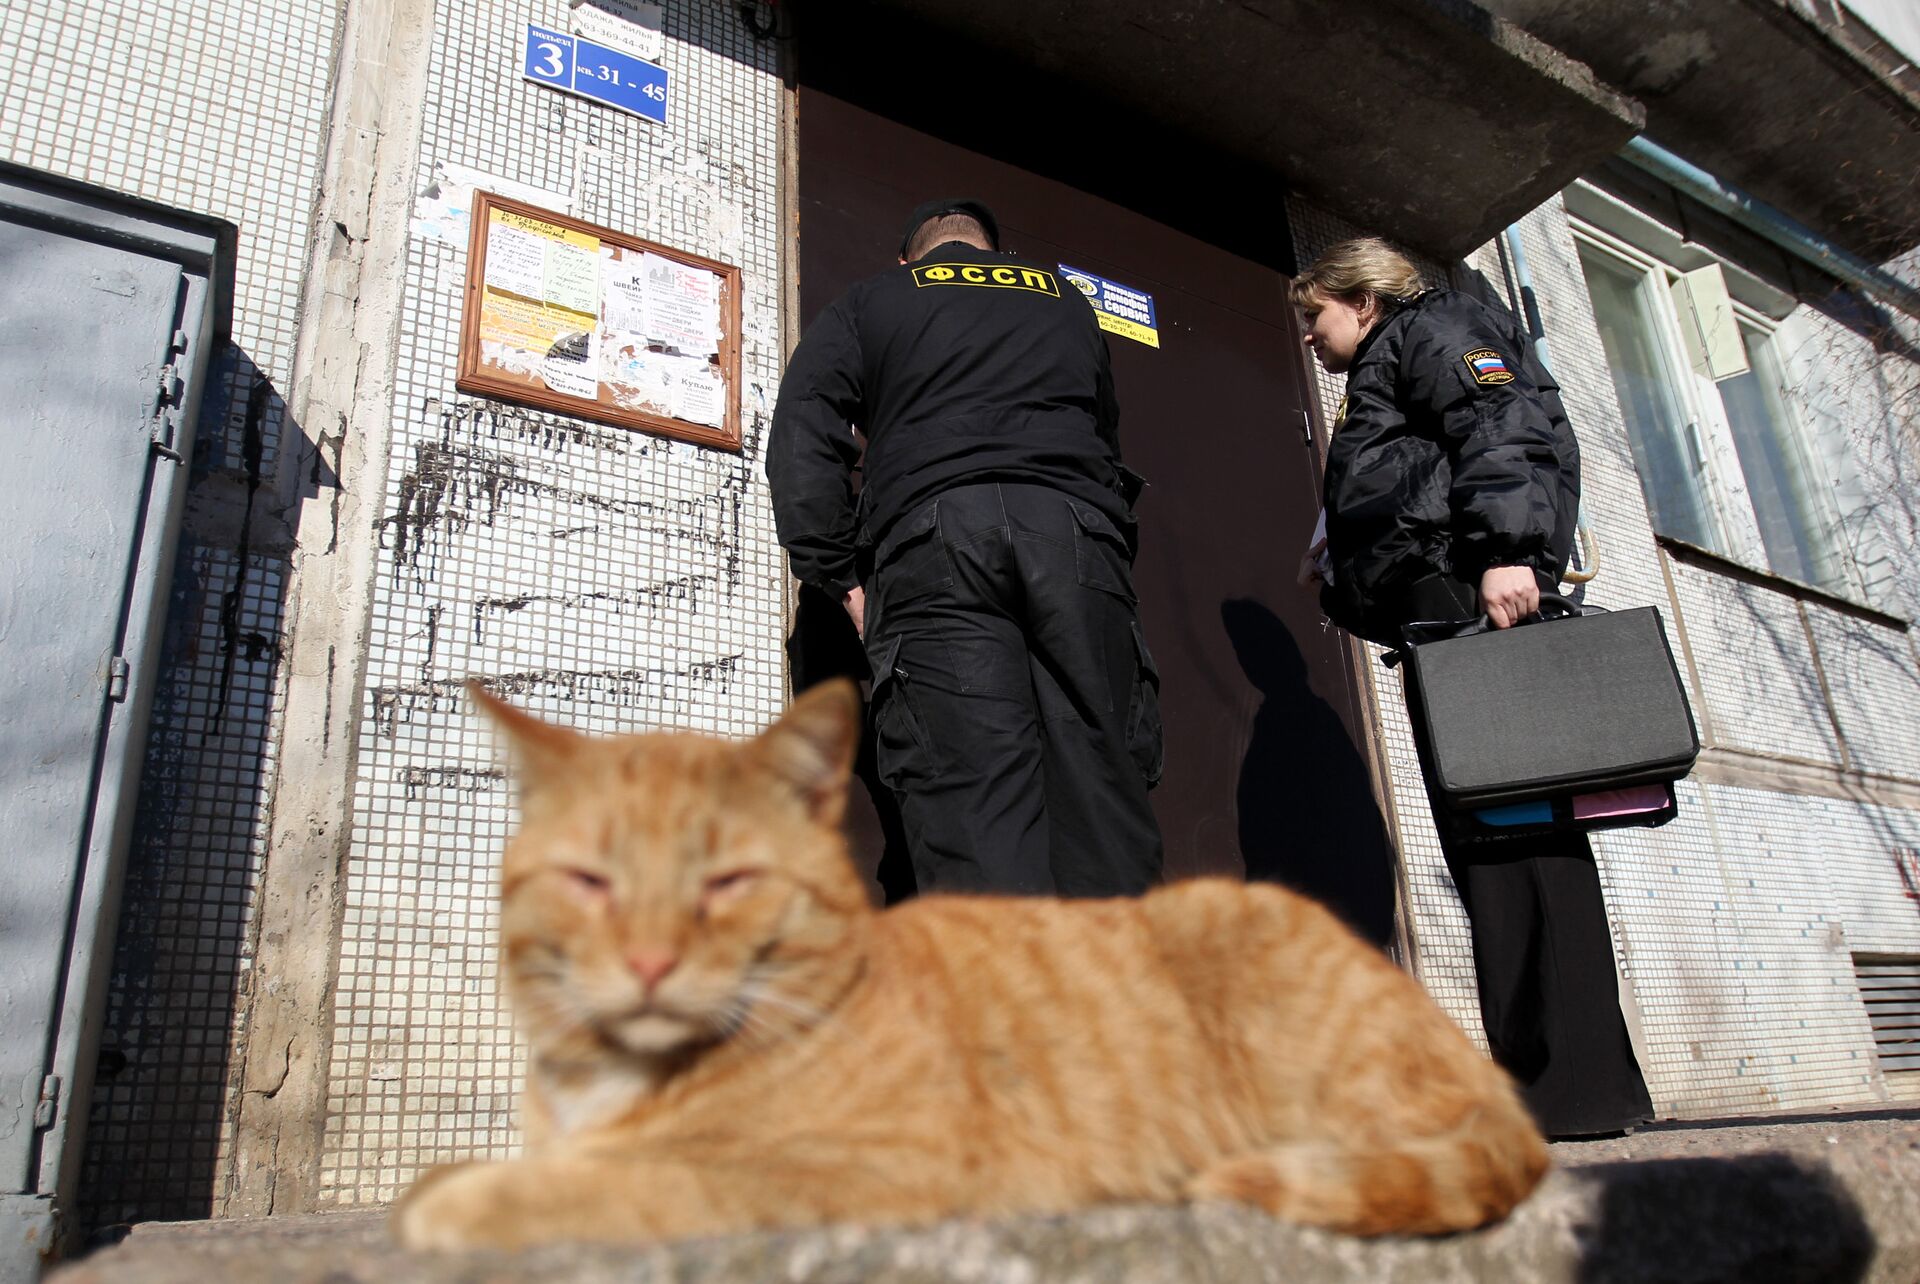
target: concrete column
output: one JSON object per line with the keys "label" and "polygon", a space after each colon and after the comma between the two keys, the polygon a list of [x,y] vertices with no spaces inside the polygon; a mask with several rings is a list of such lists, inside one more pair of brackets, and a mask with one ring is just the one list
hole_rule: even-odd
{"label": "concrete column", "polygon": [[377,546],[375,520],[382,509],[410,217],[434,22],[434,0],[352,0],[346,8],[293,368],[289,407],[293,428],[283,452],[275,508],[294,516],[277,769],[269,807],[270,827],[256,909],[254,965],[243,1002],[249,1003],[236,1124],[219,1214],[233,1216],[308,1211],[316,1199],[325,1114],[344,873],[352,830],[352,792]]}

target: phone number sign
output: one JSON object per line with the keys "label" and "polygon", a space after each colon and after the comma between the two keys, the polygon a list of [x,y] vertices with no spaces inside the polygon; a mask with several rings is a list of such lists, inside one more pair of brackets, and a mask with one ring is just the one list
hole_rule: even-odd
{"label": "phone number sign", "polygon": [[667,121],[668,73],[665,68],[583,38],[529,24],[526,30],[523,70],[526,79],[623,110],[662,125]]}

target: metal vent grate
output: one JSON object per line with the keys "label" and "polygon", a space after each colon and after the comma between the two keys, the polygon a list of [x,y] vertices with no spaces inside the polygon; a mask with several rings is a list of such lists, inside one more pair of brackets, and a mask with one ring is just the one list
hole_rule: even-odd
{"label": "metal vent grate", "polygon": [[1920,957],[1895,958],[1855,959],[1856,976],[1874,1033],[1878,1061],[1891,1086],[1920,1083]]}

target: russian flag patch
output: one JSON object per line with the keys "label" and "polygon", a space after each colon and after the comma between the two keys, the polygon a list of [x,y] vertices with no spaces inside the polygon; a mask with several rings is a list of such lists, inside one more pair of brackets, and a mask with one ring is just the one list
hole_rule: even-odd
{"label": "russian flag patch", "polygon": [[1514,377],[1500,353],[1490,348],[1480,348],[1465,353],[1462,358],[1469,368],[1476,382],[1483,385],[1498,385],[1512,382]]}

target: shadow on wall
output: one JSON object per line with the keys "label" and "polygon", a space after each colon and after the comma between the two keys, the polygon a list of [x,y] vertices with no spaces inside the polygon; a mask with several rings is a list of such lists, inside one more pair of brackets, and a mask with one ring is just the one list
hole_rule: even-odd
{"label": "shadow on wall", "polygon": [[1592,1175],[1604,1185],[1597,1222],[1573,1231],[1587,1242],[1576,1278],[1583,1284],[1622,1284],[1626,1282],[1734,1280],[1843,1284],[1868,1278],[1877,1245],[1872,1231],[1852,1196],[1828,1171],[1785,1153],[1614,1164]]}
{"label": "shadow on wall", "polygon": [[1324,902],[1371,943],[1384,947],[1393,940],[1395,887],[1392,846],[1377,804],[1368,767],[1336,711],[1310,688],[1303,653],[1284,624],[1270,609],[1251,598],[1224,601],[1220,613],[1241,668],[1263,698],[1255,717],[1237,791],[1239,841],[1249,880],[1282,883]]}
{"label": "shadow on wall", "polygon": [[82,1227],[98,1238],[113,1238],[112,1228],[136,1221],[203,1218],[216,1210],[219,1196],[219,1149],[228,1111],[253,906],[285,583],[284,551],[252,548],[253,513],[271,504],[263,469],[278,443],[304,449],[277,390],[246,354],[231,347],[216,360],[196,437],[193,484],[224,495],[228,511],[215,522],[187,521],[172,574],[165,631],[130,846],[79,1187]]}

